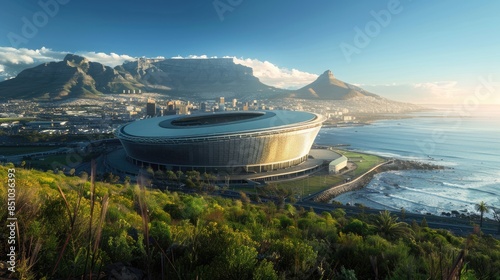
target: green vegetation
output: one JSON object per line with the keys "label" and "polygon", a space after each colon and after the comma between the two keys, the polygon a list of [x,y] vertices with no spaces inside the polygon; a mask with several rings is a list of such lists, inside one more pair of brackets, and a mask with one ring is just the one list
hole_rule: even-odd
{"label": "green vegetation", "polygon": [[340,175],[316,174],[306,178],[294,180],[292,181],[280,182],[276,184],[278,188],[288,188],[294,190],[294,194],[295,193],[302,195],[302,193],[306,196],[313,193],[320,191],[343,182],[344,179]]}
{"label": "green vegetation", "polygon": [[347,157],[350,161],[354,161],[357,166],[356,170],[353,173],[353,175],[358,176],[363,174],[378,164],[384,162],[385,160],[379,156],[361,153],[354,152],[352,151],[341,150],[337,150],[335,151]]}
{"label": "green vegetation", "polygon": [[33,158],[28,158],[24,160],[27,167],[40,170],[53,170],[57,169],[61,171],[66,168],[71,164],[83,162],[89,162],[90,160],[87,156],[83,157],[75,153],[71,153],[69,154],[64,154],[48,155],[41,158],[31,159]]}
{"label": "green vegetation", "polygon": [[[450,275],[461,252],[465,252],[465,266],[457,268],[468,279],[500,279],[500,241],[489,236],[471,235],[467,238],[457,237],[444,230],[436,230],[416,223],[408,224],[401,222],[389,212],[372,215],[347,216],[342,208],[320,214],[284,203],[280,207],[273,203],[251,204],[244,194],[239,201],[198,194],[193,195],[155,190],[147,190],[139,186],[112,184],[100,182],[90,183],[87,176],[67,176],[51,172],[31,171],[16,167],[16,213],[19,229],[18,233],[16,273],[10,276],[21,279],[87,279],[90,272],[97,276],[113,263],[122,262],[139,269],[152,279],[444,279]],[[184,181],[211,180],[209,176],[186,172]],[[0,255],[5,256],[8,250],[5,230],[0,237]],[[7,180],[3,180],[0,197],[7,198]],[[0,178],[8,178],[8,166],[0,166]],[[0,207],[0,220],[6,221],[8,213],[6,207]],[[175,180],[181,173],[166,172],[162,175]],[[0,270],[0,277],[8,277],[7,270]]]}

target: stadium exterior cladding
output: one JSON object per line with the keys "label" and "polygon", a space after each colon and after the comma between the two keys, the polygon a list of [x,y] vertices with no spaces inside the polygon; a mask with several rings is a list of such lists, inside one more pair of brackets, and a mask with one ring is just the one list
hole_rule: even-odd
{"label": "stadium exterior cladding", "polygon": [[145,166],[152,165],[158,168],[179,170],[226,171],[231,174],[246,172],[259,172],[285,168],[299,164],[307,159],[309,151],[319,131],[324,120],[323,116],[313,113],[290,111],[246,111],[244,112],[226,112],[185,116],[172,116],[146,119],[131,123],[121,127],[116,131],[116,135],[120,140],[129,158],[136,164]]}

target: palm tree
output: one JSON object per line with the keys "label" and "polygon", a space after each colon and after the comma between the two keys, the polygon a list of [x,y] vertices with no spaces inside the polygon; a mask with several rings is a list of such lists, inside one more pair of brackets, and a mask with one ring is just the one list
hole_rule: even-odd
{"label": "palm tree", "polygon": [[390,211],[384,210],[386,211],[381,211],[379,215],[375,217],[374,225],[378,233],[382,236],[386,238],[395,239],[406,236],[410,235],[412,232],[411,228],[404,222],[398,222],[398,217],[391,215]]}
{"label": "palm tree", "polygon": [[490,211],[489,207],[487,207],[485,202],[483,201],[479,202],[481,203],[475,205],[475,210],[480,212],[480,227],[482,227],[483,217],[484,213],[488,213]]}

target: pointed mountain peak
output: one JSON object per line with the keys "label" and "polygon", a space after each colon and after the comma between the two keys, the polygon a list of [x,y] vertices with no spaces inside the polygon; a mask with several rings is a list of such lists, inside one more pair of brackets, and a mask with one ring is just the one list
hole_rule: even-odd
{"label": "pointed mountain peak", "polygon": [[374,94],[352,85],[335,78],[331,70],[327,70],[322,74],[313,82],[309,84],[298,90],[295,94],[300,98],[324,99],[331,100],[345,100],[350,99],[356,97],[361,97],[366,96],[379,97]]}
{"label": "pointed mountain peak", "polygon": [[333,75],[332,71],[328,70],[327,70],[317,78],[319,79],[317,80],[325,80],[327,81],[336,80],[334,75]]}
{"label": "pointed mountain peak", "polygon": [[335,77],[332,72],[331,70],[327,70],[319,77],[323,77],[331,79],[335,79]]}
{"label": "pointed mountain peak", "polygon": [[333,84],[342,87],[346,87],[346,85],[341,81],[335,78],[335,77],[331,70],[326,70],[324,73],[319,76],[313,84],[320,84],[331,85]]}
{"label": "pointed mountain peak", "polygon": [[82,64],[80,63],[84,62],[88,63],[89,61],[84,57],[73,54],[67,54],[64,59],[65,62],[70,62],[76,64]]}

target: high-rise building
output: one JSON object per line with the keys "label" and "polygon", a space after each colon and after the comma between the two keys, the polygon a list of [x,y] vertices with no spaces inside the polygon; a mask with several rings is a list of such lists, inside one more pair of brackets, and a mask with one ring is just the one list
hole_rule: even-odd
{"label": "high-rise building", "polygon": [[170,100],[172,101],[168,101],[167,104],[167,110],[170,111],[175,111],[176,106],[175,105],[174,101]]}
{"label": "high-rise building", "polygon": [[235,108],[237,107],[237,99],[233,99],[232,102],[232,107]]}
{"label": "high-rise building", "polygon": [[218,104],[221,105],[219,104],[224,104],[225,102],[225,98],[224,97],[220,97],[219,100]]}
{"label": "high-rise building", "polygon": [[154,100],[150,99],[148,99],[146,107],[146,115],[150,117],[155,117],[156,115],[156,105]]}

